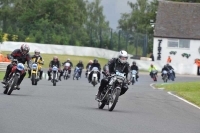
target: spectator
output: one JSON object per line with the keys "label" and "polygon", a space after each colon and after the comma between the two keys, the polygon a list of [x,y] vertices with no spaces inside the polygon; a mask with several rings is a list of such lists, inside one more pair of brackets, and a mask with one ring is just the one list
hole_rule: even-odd
{"label": "spectator", "polygon": [[154,60],[154,58],[153,53],[150,53],[150,57],[152,60],[153,62]]}
{"label": "spectator", "polygon": [[168,56],[167,63],[171,63],[172,60],[170,56]]}

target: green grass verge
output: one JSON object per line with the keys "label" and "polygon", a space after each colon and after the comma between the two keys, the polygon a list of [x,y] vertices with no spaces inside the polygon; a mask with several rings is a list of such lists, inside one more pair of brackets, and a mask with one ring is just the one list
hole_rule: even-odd
{"label": "green grass verge", "polygon": [[5,74],[5,72],[0,72],[0,80],[3,80],[3,78]]}
{"label": "green grass verge", "polygon": [[170,91],[174,93],[179,96],[180,96],[189,101],[199,106],[200,106],[200,82],[186,82],[184,83],[180,83],[166,84],[160,85],[162,84],[155,85],[156,88],[165,88],[165,90]]}
{"label": "green grass verge", "polygon": [[[99,63],[100,63],[102,68],[103,68],[103,66],[107,63],[108,59],[101,58],[89,56],[77,56],[69,55],[53,54],[41,54],[42,58],[43,56],[44,62],[43,68],[47,68],[49,67],[49,63],[53,58],[53,56],[58,56],[58,57],[61,62],[61,63],[67,60],[67,58],[71,58],[70,59],[75,67],[79,61],[79,60],[83,60],[82,61],[84,65],[85,68],[86,66],[89,61],[90,60],[94,60],[92,59],[97,58]],[[4,54],[4,56],[11,53],[12,52],[6,51],[2,51],[2,54]],[[29,53],[32,55],[33,55],[33,53]]]}

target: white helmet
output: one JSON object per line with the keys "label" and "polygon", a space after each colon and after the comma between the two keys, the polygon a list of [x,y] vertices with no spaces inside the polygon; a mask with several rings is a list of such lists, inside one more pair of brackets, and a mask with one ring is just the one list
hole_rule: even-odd
{"label": "white helmet", "polygon": [[[126,63],[128,58],[128,55],[126,51],[122,50],[119,52],[118,58],[121,63]],[[127,59],[123,60],[120,58],[123,57]]]}

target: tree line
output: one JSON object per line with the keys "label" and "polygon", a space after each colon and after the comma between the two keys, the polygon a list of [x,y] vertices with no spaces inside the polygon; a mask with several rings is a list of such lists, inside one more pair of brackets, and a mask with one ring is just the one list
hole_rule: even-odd
{"label": "tree line", "polygon": [[[132,46],[132,50],[135,48],[135,44],[139,42],[139,40],[133,41],[136,36],[141,36],[140,40],[144,39],[148,45],[148,52],[152,51],[153,43],[153,28],[150,23],[150,19],[156,21],[156,13],[158,5],[158,0],[154,0],[149,2],[148,0],[138,0],[134,3],[128,1],[128,4],[131,9],[131,13],[123,13],[119,21],[119,25],[116,31],[110,28],[109,23],[105,18],[101,4],[101,0],[95,0],[92,2],[81,0],[0,0],[0,35],[1,43],[3,40],[16,41],[55,44],[65,45],[86,46],[105,48],[116,50],[120,48],[131,49],[130,46]],[[176,1],[182,1],[184,0],[173,0]],[[199,2],[200,0],[196,0],[195,2]],[[146,41],[144,37],[148,37]],[[185,2],[190,2],[192,1],[183,1]],[[134,33],[138,33],[137,35]]]}

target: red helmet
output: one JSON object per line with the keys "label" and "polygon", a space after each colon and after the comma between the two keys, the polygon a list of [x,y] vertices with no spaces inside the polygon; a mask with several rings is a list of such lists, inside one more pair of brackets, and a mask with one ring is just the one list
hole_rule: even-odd
{"label": "red helmet", "polygon": [[29,44],[22,44],[20,49],[22,52],[27,51],[27,54],[29,52],[30,48],[28,45]]}

